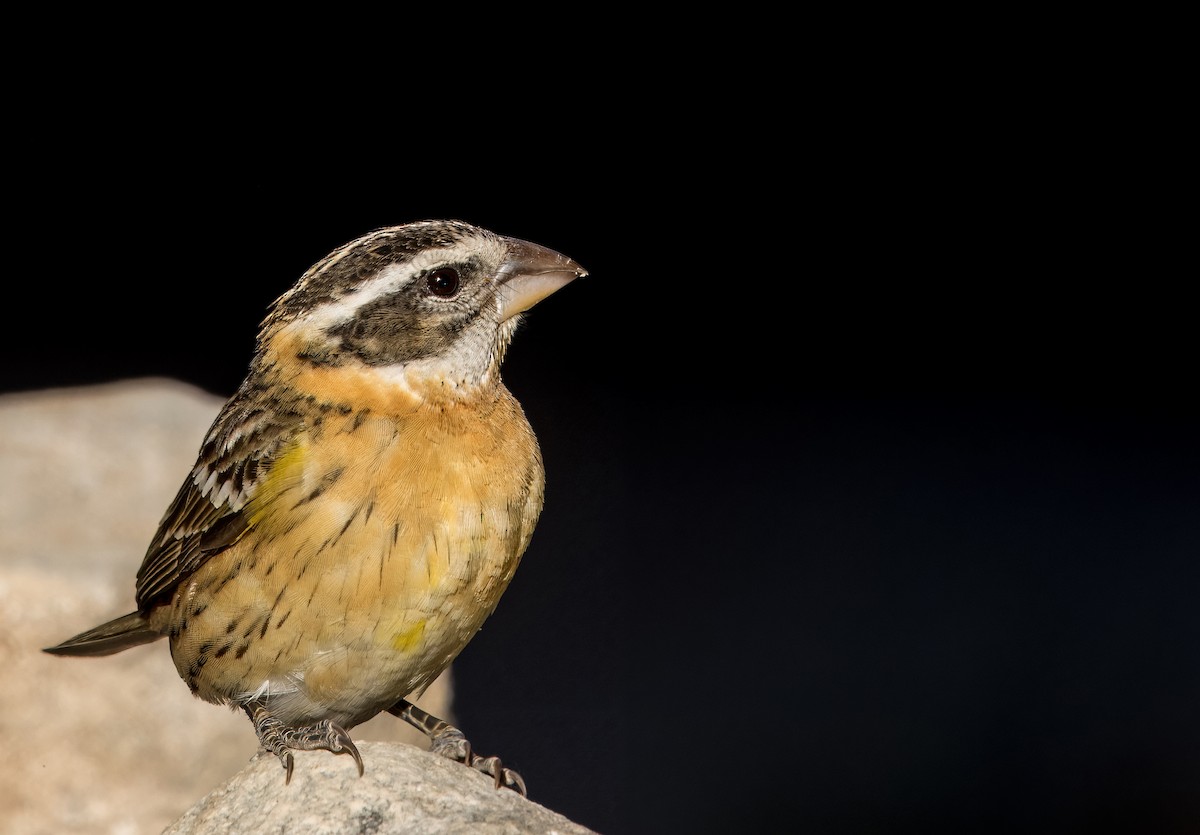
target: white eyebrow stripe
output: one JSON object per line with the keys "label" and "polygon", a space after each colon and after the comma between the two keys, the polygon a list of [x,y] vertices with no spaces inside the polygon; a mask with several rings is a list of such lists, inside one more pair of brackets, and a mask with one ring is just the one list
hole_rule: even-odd
{"label": "white eyebrow stripe", "polygon": [[360,308],[383,296],[397,291],[412,280],[419,271],[410,263],[389,265],[348,293],[334,301],[320,305],[312,310],[306,317],[306,327],[313,327],[325,330],[352,319]]}
{"label": "white eyebrow stripe", "polygon": [[355,289],[336,300],[316,307],[306,317],[306,327],[314,327],[324,331],[350,320],[355,316],[360,309],[382,297],[399,291],[426,270],[464,258],[466,254],[461,247],[431,249],[418,253],[408,261],[389,265],[380,270],[376,275],[358,285]]}

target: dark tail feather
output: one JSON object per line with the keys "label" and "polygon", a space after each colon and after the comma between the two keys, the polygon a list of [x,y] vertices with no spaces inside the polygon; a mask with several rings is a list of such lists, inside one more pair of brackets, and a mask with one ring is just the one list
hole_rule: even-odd
{"label": "dark tail feather", "polygon": [[163,637],[162,633],[151,629],[147,618],[138,612],[134,612],[115,619],[71,638],[55,646],[44,649],[45,652],[56,655],[77,656],[101,656],[110,655],[132,647],[148,643]]}

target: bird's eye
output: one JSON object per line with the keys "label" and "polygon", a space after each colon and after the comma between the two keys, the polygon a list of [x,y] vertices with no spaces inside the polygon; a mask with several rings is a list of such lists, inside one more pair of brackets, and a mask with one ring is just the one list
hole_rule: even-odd
{"label": "bird's eye", "polygon": [[451,268],[442,268],[434,271],[426,277],[426,285],[431,293],[440,297],[450,297],[456,294],[460,285],[460,280],[458,272]]}

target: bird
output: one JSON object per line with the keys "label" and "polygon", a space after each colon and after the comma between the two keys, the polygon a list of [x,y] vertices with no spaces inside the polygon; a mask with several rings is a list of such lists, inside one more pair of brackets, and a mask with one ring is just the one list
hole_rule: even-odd
{"label": "bird", "polygon": [[531,540],[543,507],[545,472],[538,441],[521,406],[499,376],[505,354],[528,309],[588,271],[554,250],[458,220],[425,220],[377,229],[329,252],[271,305],[261,324],[247,374],[204,436],[196,460],[151,540],[135,579],[136,610],[43,650],[61,656],[105,656],[167,637],[176,671],[197,698],[247,713],[262,750],[278,757],[290,783],[296,749],[351,755],[361,778],[364,763],[348,731],[386,710],[429,736],[430,750],[483,772],[503,787],[528,795],[524,779],[495,756],[478,756],[461,730],[412,703],[455,659],[496,608]]}

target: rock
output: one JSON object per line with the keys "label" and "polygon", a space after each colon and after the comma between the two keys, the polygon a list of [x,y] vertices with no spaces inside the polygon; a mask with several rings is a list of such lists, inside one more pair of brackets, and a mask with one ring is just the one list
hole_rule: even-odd
{"label": "rock", "polygon": [[508,833],[583,834],[591,831],[507,789],[496,789],[492,778],[445,758],[402,743],[359,743],[366,772],[360,779],[351,757],[321,751],[296,753],[293,779],[286,785],[279,759],[265,754],[256,757],[232,779],[192,807],[183,817],[166,829],[164,835],[212,835],[233,832],[302,832],[308,835],[414,833],[425,835],[471,832],[475,835]]}
{"label": "rock", "polygon": [[[192,387],[168,380],[142,380],[98,386],[0,396],[0,671],[0,738],[8,755],[0,759],[0,833],[158,833],[204,795],[239,771],[257,751],[257,740],[246,716],[193,698],[173,667],[165,641],[104,658],[68,658],[48,656],[40,650],[133,608],[134,578],[149,540],[187,472],[221,400]],[[404,741],[427,748],[425,737],[400,720],[386,714],[352,730],[353,739]],[[425,709],[451,721],[449,678],[446,674],[418,701]]]}

